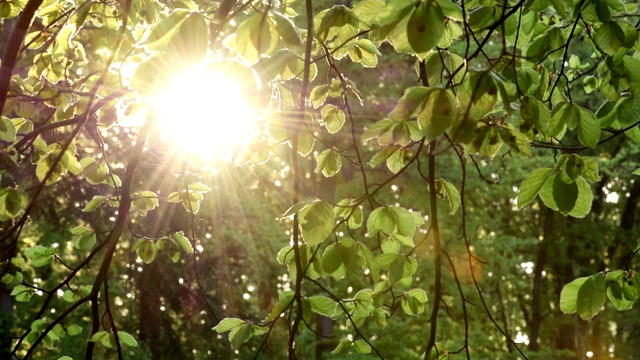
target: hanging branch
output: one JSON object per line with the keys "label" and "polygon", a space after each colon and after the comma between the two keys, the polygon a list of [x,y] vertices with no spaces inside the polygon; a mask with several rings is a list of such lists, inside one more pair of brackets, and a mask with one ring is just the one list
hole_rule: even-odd
{"label": "hanging branch", "polygon": [[[429,194],[430,210],[431,230],[433,234],[434,243],[435,291],[433,302],[433,307],[431,315],[429,319],[430,323],[430,332],[425,354],[425,360],[429,359],[431,353],[434,348],[438,351],[435,345],[436,341],[438,314],[442,295],[441,272],[442,268],[441,261],[441,247],[437,208],[437,194],[435,178],[435,155],[436,141],[432,140],[429,144],[428,161],[428,174]],[[420,76],[423,86],[429,86],[425,62],[421,61],[419,65]]]}
{"label": "hanging branch", "polygon": [[[301,292],[302,282],[304,275],[300,251],[300,240],[301,240],[298,215],[296,212],[293,219],[293,244],[296,272],[296,277],[294,295],[294,301],[296,305],[296,315],[289,329],[288,350],[288,356],[290,360],[296,358],[294,346],[296,337],[303,315],[302,296]],[[303,77],[298,106],[298,115],[300,119],[299,125],[303,123],[310,79],[311,57],[313,34],[313,9],[311,0],[305,0],[307,27],[307,34],[305,46],[305,52]],[[293,193],[292,204],[298,204],[300,195],[300,171],[298,159],[298,135],[301,128],[298,126],[294,132],[291,142],[291,152],[293,183]]]}

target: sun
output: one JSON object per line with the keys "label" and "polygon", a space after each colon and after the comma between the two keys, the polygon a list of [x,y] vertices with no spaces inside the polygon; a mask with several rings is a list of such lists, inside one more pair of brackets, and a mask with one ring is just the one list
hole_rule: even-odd
{"label": "sun", "polygon": [[236,152],[247,143],[255,131],[258,115],[257,104],[251,102],[251,97],[256,95],[259,85],[255,79],[247,78],[253,75],[249,72],[238,73],[228,68],[213,66],[199,66],[188,69],[174,77],[168,84],[155,98],[153,102],[157,119],[155,119],[164,140],[168,142],[172,148],[188,156],[192,156],[206,161],[218,158],[230,161]]}

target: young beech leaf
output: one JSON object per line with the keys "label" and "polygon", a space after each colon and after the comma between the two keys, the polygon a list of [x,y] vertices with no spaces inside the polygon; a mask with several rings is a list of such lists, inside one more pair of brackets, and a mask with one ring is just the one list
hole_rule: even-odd
{"label": "young beech leaf", "polygon": [[601,180],[598,170],[598,164],[595,158],[591,157],[582,157],[582,161],[583,163],[584,169],[581,175],[585,180],[595,182]]}
{"label": "young beech leaf", "polygon": [[358,353],[365,354],[369,354],[371,351],[371,347],[368,343],[363,340],[356,340],[353,344],[354,347]]}
{"label": "young beech leaf", "polygon": [[122,331],[117,331],[117,335],[120,342],[128,346],[133,347],[137,347],[137,342],[133,336],[126,332]]}
{"label": "young beech leaf", "polygon": [[283,311],[285,311],[292,303],[294,292],[290,290],[288,291],[284,291],[280,293],[278,301],[264,321],[267,322],[271,321],[279,317]]}
{"label": "young beech leaf", "polygon": [[578,314],[582,319],[587,320],[592,318],[600,312],[606,300],[606,284],[605,275],[601,273],[597,273],[587,278],[578,290],[577,297],[577,310]]}
{"label": "young beech leaf", "polygon": [[241,319],[235,318],[226,318],[222,320],[212,329],[219,333],[222,333],[227,332],[239,326],[247,323],[247,321]]}
{"label": "young beech leaf", "polygon": [[330,353],[336,355],[341,353],[345,351],[347,348],[351,346],[352,342],[352,341],[347,338],[342,338],[339,343],[338,346]]}
{"label": "young beech leaf", "polygon": [[140,244],[136,251],[143,262],[147,264],[153,262],[157,254],[158,249],[156,245],[153,241],[149,240],[141,239],[139,243]]}
{"label": "young beech leaf", "polygon": [[406,88],[404,93],[392,111],[389,115],[389,118],[394,121],[399,122],[409,120],[411,116],[415,113],[419,105],[423,103],[434,89],[420,86]]}
{"label": "young beech leaf", "polygon": [[230,330],[229,339],[234,349],[238,349],[241,345],[252,337],[254,332],[254,326],[250,323],[246,323],[241,325]]}
{"label": "young beech leaf", "polygon": [[104,346],[110,348],[114,347],[115,344],[112,341],[112,335],[110,332],[106,331],[98,331],[92,335],[88,341],[91,342],[99,342]]}
{"label": "young beech leaf", "polygon": [[517,199],[517,204],[519,210],[525,205],[532,201],[537,195],[552,170],[551,168],[540,168],[533,170],[531,174],[524,180],[519,189]]}
{"label": "young beech leaf", "polygon": [[563,180],[561,176],[555,176],[553,183],[553,197],[560,211],[565,214],[569,213],[575,205],[578,197],[578,187],[575,182],[567,183]]}
{"label": "young beech leaf", "polygon": [[310,301],[312,311],[318,314],[323,315],[328,317],[332,317],[335,315],[337,307],[337,303],[325,296],[319,295],[315,296],[308,297],[309,303]]}
{"label": "young beech leaf", "polygon": [[457,210],[461,204],[461,198],[459,193],[457,189],[454,185],[447,181],[443,179],[438,180],[442,185],[443,187],[450,206],[450,214],[453,215]]}
{"label": "young beech leaf", "polygon": [[445,360],[449,359],[450,353],[446,347],[441,343],[436,343],[435,346],[425,358],[427,360]]}
{"label": "young beech leaf", "polygon": [[370,236],[374,236],[378,231],[388,235],[395,233],[406,236],[413,237],[415,232],[416,224],[412,214],[403,208],[392,206],[380,207],[374,210],[369,216],[367,223],[367,230]]}
{"label": "young beech leaf", "polygon": [[342,128],[345,121],[345,116],[344,111],[336,106],[331,104],[326,104],[322,109],[321,113],[322,117],[322,121],[326,128],[329,133],[333,134],[337,132]]}
{"label": "young beech leaf", "polygon": [[31,298],[36,292],[36,290],[32,288],[27,287],[24,285],[16,285],[18,286],[14,287],[10,294],[10,296],[15,296],[16,301],[21,302],[28,302]]}
{"label": "young beech leaf", "polygon": [[424,53],[430,50],[438,44],[445,30],[444,19],[444,15],[437,1],[433,0],[427,0],[421,2],[415,9],[411,15],[407,24],[407,36],[409,44],[415,53]]}
{"label": "young beech leaf", "polygon": [[177,232],[172,235],[173,239],[175,239],[178,244],[185,252],[190,254],[194,252],[194,250],[189,239],[186,237],[182,231],[178,231],[180,232]]}
{"label": "young beech leaf", "polygon": [[580,107],[580,119],[578,125],[578,137],[581,143],[591,148],[595,148],[597,146],[599,139],[601,130],[600,125],[594,114],[587,110]]}
{"label": "young beech leaf", "polygon": [[563,313],[568,314],[572,314],[577,312],[577,306],[578,292],[581,287],[586,281],[589,277],[582,277],[574,280],[562,288],[560,296],[560,308]]}
{"label": "young beech leaf", "polygon": [[431,141],[446,131],[451,126],[455,119],[457,114],[456,99],[448,89],[433,89],[429,94],[427,99],[424,105],[418,114],[417,122],[427,141]]}
{"label": "young beech leaf", "polygon": [[99,207],[107,200],[107,196],[96,195],[89,201],[82,211],[85,212],[92,212],[94,211]]}
{"label": "young beech leaf", "polygon": [[331,177],[335,175],[340,171],[342,164],[342,158],[339,153],[330,149],[327,149],[318,155],[317,162],[317,166],[315,170],[316,173],[322,172],[325,177]]}
{"label": "young beech leaf", "polygon": [[314,246],[319,244],[325,240],[331,233],[335,225],[335,216],[333,206],[325,201],[314,201],[303,208],[299,213],[299,220],[304,240],[308,246]]}
{"label": "young beech leaf", "polygon": [[319,107],[324,103],[328,96],[329,89],[329,85],[321,85],[312,89],[310,93],[309,98],[315,108]]}

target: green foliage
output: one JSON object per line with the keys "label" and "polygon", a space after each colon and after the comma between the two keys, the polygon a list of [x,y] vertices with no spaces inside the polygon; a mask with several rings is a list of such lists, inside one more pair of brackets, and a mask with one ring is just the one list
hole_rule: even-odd
{"label": "green foliage", "polygon": [[[637,184],[640,131],[640,65],[636,3],[619,1],[361,0],[337,5],[326,1],[219,2],[133,0],[129,2],[28,1],[0,1],[3,45],[0,86],[0,191],[1,279],[15,306],[16,329],[6,336],[14,358],[68,358],[81,356],[102,358],[123,357],[121,343],[136,358],[176,358],[209,356],[251,358],[270,348],[274,357],[319,357],[330,347],[334,356],[357,357],[448,359],[454,348],[478,358],[528,357],[515,336],[527,334],[532,358],[569,357],[592,350],[596,357],[622,356],[620,339],[636,339],[631,326],[613,312],[602,312],[608,299],[614,310],[631,312],[640,292],[632,240],[640,191]],[[193,116],[189,104],[178,103],[185,115],[171,120],[172,130],[162,129],[157,99],[175,77],[192,70],[206,70],[237,77],[239,90],[252,112],[248,135],[227,134],[227,126],[240,121],[241,105],[224,114],[216,100],[233,87],[203,80],[180,89],[184,94],[207,93],[208,108]],[[201,134],[221,133],[239,143],[214,152],[212,160],[181,148]],[[603,322],[569,324],[559,313],[604,317]],[[566,341],[567,334],[594,334],[587,349]],[[90,345],[71,337],[91,328]],[[211,329],[228,337],[229,343],[212,340]],[[187,139],[166,140],[181,131]]]}

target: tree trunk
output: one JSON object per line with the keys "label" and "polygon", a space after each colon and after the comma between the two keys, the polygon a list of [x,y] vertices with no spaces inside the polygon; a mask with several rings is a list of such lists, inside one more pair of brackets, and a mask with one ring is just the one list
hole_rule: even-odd
{"label": "tree trunk", "polygon": [[553,230],[553,223],[554,213],[551,209],[544,207],[544,214],[543,238],[539,245],[534,267],[534,281],[532,293],[532,306],[530,324],[530,336],[529,351],[539,351],[540,343],[540,331],[543,319],[541,306],[543,294],[542,290],[543,280],[543,271],[547,263],[548,256],[547,251],[547,246]]}
{"label": "tree trunk", "polygon": [[331,318],[323,316],[318,316],[316,322],[317,327],[318,335],[316,335],[316,360],[320,360],[323,359],[323,354],[330,353],[335,345],[333,339],[329,339],[333,337],[333,321]]}

